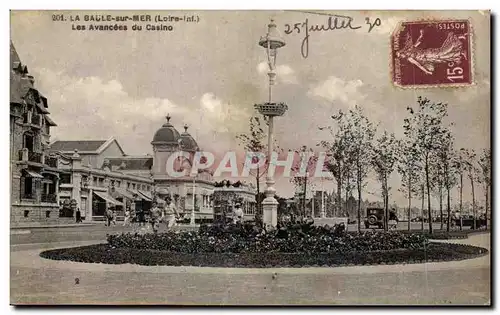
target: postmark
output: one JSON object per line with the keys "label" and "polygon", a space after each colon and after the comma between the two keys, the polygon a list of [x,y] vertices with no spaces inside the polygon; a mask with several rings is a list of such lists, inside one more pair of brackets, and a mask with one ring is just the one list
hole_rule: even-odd
{"label": "postmark", "polygon": [[465,86],[473,85],[473,62],[471,44],[471,26],[469,20],[433,20],[429,21],[417,21],[401,22],[393,33],[391,39],[392,82],[397,86],[407,88],[432,87]]}

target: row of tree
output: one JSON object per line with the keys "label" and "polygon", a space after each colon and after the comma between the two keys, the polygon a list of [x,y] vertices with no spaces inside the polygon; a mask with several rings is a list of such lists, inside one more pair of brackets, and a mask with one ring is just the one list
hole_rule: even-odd
{"label": "row of tree", "polygon": [[[386,221],[388,217],[388,211],[390,190],[389,181],[392,174],[397,170],[401,176],[402,181],[400,191],[407,193],[409,217],[413,196],[419,196],[422,201],[422,210],[426,199],[429,226],[429,230],[432,234],[431,194],[438,196],[441,221],[441,226],[443,230],[443,199],[446,194],[446,203],[447,217],[451,219],[451,203],[450,192],[459,183],[460,209],[462,209],[464,173],[468,175],[472,191],[473,214],[477,217],[475,201],[474,183],[483,183],[486,196],[486,217],[489,204],[488,195],[490,187],[491,154],[489,149],[484,149],[478,159],[473,149],[455,148],[452,129],[453,124],[446,124],[445,119],[448,115],[447,104],[433,102],[426,98],[418,97],[416,107],[407,107],[408,115],[403,122],[404,136],[398,140],[394,134],[386,131],[378,132],[378,125],[374,125],[359,106],[345,113],[341,111],[332,117],[335,126],[326,127],[330,132],[333,140],[320,143],[330,154],[327,166],[337,181],[337,199],[341,201],[341,192],[344,188],[348,194],[353,189],[357,190],[358,210],[358,229],[360,229],[362,192],[370,172],[374,172],[380,182]],[[451,220],[447,219],[447,231]]]}
{"label": "row of tree", "polygon": [[[422,213],[427,201],[427,211],[429,218],[429,231],[432,232],[431,203],[431,195],[438,198],[441,221],[441,228],[444,229],[443,222],[447,222],[446,229],[450,230],[450,220],[443,220],[444,202],[445,197],[447,217],[451,219],[451,190],[458,185],[459,191],[460,212],[462,210],[463,198],[464,176],[468,177],[472,192],[473,215],[477,217],[476,208],[475,183],[481,184],[485,193],[485,211],[488,218],[489,202],[489,194],[491,183],[491,149],[484,149],[478,154],[472,149],[456,148],[454,136],[452,132],[453,123],[446,124],[447,104],[439,102],[433,102],[426,98],[418,97],[416,107],[407,106],[407,116],[403,121],[404,135],[399,139],[392,133],[382,130],[367,117],[359,105],[346,112],[341,110],[331,117],[333,122],[331,126],[318,128],[330,132],[329,140],[322,141],[318,144],[328,152],[325,167],[333,176],[337,184],[336,199],[336,213],[342,213],[342,200],[348,200],[353,193],[357,193],[357,215],[358,229],[361,229],[361,206],[362,194],[369,176],[374,173],[379,181],[387,220],[390,192],[392,188],[389,184],[391,177],[396,170],[401,176],[401,187],[398,189],[406,194],[408,202],[408,216],[412,207],[412,200],[418,196],[422,203]],[[252,117],[250,121],[250,133],[238,136],[245,150],[255,152],[264,152],[268,148],[264,145],[266,134],[261,125],[262,120],[258,117]],[[260,179],[267,171],[267,166],[254,171],[257,189],[257,199],[260,195]],[[302,185],[308,182],[306,178],[292,178],[293,184]],[[304,146],[299,151],[304,152],[308,149]],[[312,157],[311,163],[316,162],[316,157]],[[256,199],[259,206],[261,200]]]}

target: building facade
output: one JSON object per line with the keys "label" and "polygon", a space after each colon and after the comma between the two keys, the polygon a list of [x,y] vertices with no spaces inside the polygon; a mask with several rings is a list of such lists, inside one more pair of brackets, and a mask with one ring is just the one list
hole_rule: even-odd
{"label": "building facade", "polygon": [[257,208],[256,199],[256,192],[254,188],[251,184],[242,183],[240,182],[232,183],[226,180],[224,180],[215,184],[214,197],[213,196],[214,203],[214,218],[222,218],[225,216],[230,216],[236,203],[240,203],[243,211],[245,220],[251,220],[255,218]]}
{"label": "building facade", "polygon": [[119,219],[127,208],[149,211],[154,201],[163,200],[168,196],[172,198],[179,212],[183,213],[186,220],[194,216],[195,221],[214,219],[214,193],[238,195],[242,202],[246,217],[255,215],[255,191],[249,186],[220,188],[216,189],[211,170],[201,170],[194,176],[189,175],[175,177],[168,173],[166,165],[172,154],[182,152],[189,155],[174,164],[178,171],[190,168],[196,153],[201,151],[196,141],[188,132],[188,126],[184,125],[184,132],[180,133],[170,122],[171,116],[166,116],[167,120],[155,133],[151,142],[153,155],[128,156],[116,139],[56,141],[50,143],[50,128],[56,126],[49,116],[47,99],[36,89],[33,76],[29,75],[26,65],[22,64],[11,42],[10,55],[10,115],[11,205],[11,225],[75,222],[78,209],[84,222],[105,220],[106,209],[114,208]]}
{"label": "building facade", "polygon": [[[184,131],[181,135],[175,127],[170,123],[171,117],[167,115],[166,122],[156,132],[153,137],[151,144],[153,149],[153,156],[152,175],[155,186],[155,196],[161,199],[170,196],[174,202],[178,210],[183,213],[185,218],[191,218],[194,213],[195,221],[213,219],[213,202],[214,184],[212,173],[207,170],[202,170],[192,177],[187,171],[191,167],[195,153],[201,151],[195,139],[188,132],[188,127],[184,125]],[[184,176],[175,177],[167,172],[167,163],[172,154],[182,152],[187,152],[190,158],[176,158],[175,165],[171,166],[177,171],[181,171],[186,170]]]}
{"label": "building facade", "polygon": [[10,48],[10,158],[11,192],[10,196],[11,202],[11,226],[38,223],[47,224],[59,222],[58,199],[60,170],[58,168],[58,158],[50,155],[47,149],[50,139],[50,129],[57,124],[49,117],[48,100],[36,89],[34,77],[29,74],[27,66],[22,63],[12,43]]}

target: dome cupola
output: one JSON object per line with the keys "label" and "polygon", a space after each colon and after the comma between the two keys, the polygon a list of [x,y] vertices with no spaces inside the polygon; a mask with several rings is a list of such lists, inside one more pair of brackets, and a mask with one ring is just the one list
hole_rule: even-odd
{"label": "dome cupola", "polygon": [[167,144],[178,145],[181,138],[181,136],[177,130],[175,128],[170,122],[171,116],[167,114],[166,119],[166,123],[162,125],[162,127],[156,131],[156,132],[151,143],[152,145],[159,144]]}
{"label": "dome cupola", "polygon": [[184,125],[184,132],[180,135],[181,143],[180,141],[182,150],[190,152],[195,152],[199,150],[198,144],[197,143],[193,137],[188,133],[188,124]]}

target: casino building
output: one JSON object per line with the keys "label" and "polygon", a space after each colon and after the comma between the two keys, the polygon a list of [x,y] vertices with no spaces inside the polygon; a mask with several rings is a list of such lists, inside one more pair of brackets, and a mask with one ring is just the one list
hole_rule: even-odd
{"label": "casino building", "polygon": [[[127,155],[115,138],[95,140],[60,140],[50,143],[50,128],[56,126],[49,116],[47,99],[34,88],[34,78],[28,74],[27,67],[21,63],[12,43],[11,46],[11,112],[10,116],[11,140],[10,152],[11,162],[11,224],[24,225],[22,224],[74,223],[76,212],[79,208],[83,221],[104,221],[104,215],[109,206],[117,210],[118,218],[122,217],[126,208],[134,204],[136,209],[149,210],[153,201],[159,198],[164,199],[167,195],[171,196],[179,211],[184,214],[185,219],[190,220],[193,213],[196,222],[214,219],[214,191],[227,189],[216,186],[210,170],[200,170],[196,176],[172,177],[167,173],[166,164],[170,156],[179,151],[188,152],[191,157],[181,159],[175,167],[186,168],[191,165],[193,156],[200,148],[197,142],[188,131],[188,126],[184,124],[184,132],[180,132],[173,126],[170,115],[166,117],[166,121],[154,134],[151,142],[153,154],[135,156]],[[252,215],[255,207],[251,204],[255,194],[253,188],[243,185],[235,190],[249,200],[246,215]]]}

